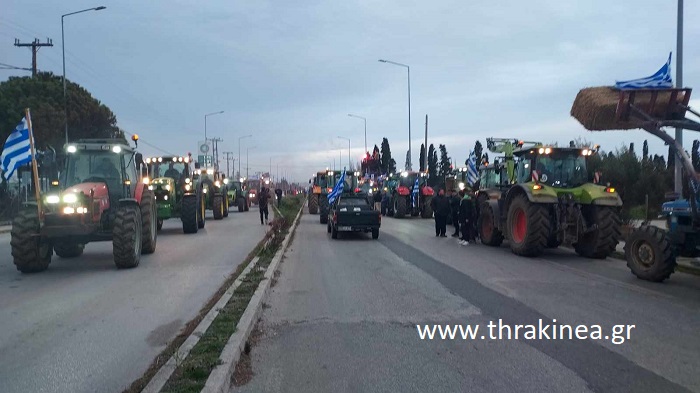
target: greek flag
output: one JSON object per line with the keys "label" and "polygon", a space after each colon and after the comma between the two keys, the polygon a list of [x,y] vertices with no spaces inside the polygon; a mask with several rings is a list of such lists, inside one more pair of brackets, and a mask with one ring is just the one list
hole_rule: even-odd
{"label": "greek flag", "polygon": [[412,202],[414,207],[418,205],[419,185],[419,177],[417,177],[415,181],[414,185],[412,189]]}
{"label": "greek flag", "polygon": [[654,88],[669,88],[673,87],[673,84],[671,76],[671,59],[672,53],[670,53],[666,64],[661,67],[656,73],[649,77],[626,81],[622,81],[616,82],[615,87],[619,89],[631,89]]}
{"label": "greek flag", "polygon": [[473,150],[471,151],[467,163],[467,181],[470,186],[474,185],[478,178],[478,173],[476,163],[476,157]]}
{"label": "greek flag", "polygon": [[4,173],[5,180],[8,180],[12,177],[18,167],[31,162],[31,154],[28,123],[24,117],[21,122],[10,135],[5,142],[0,161],[0,168]]}
{"label": "greek flag", "polygon": [[344,169],[340,178],[337,183],[327,197],[330,204],[334,203],[335,200],[342,194],[344,187],[345,174],[346,172]]}

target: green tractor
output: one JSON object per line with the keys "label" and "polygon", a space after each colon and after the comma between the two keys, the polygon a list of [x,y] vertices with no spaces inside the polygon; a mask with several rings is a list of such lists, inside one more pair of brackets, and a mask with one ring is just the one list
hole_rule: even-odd
{"label": "green tractor", "polygon": [[520,145],[513,153],[515,162],[513,174],[506,163],[506,173],[509,179],[514,179],[514,183],[506,187],[500,199],[487,199],[480,207],[479,231],[484,237],[484,243],[495,246],[499,244],[497,233],[509,240],[511,250],[518,255],[531,257],[540,255],[545,248],[555,248],[562,244],[570,244],[580,256],[604,259],[613,252],[621,236],[619,212],[622,202],[615,189],[589,182],[587,168],[587,158],[597,152],[597,148],[563,148],[539,145],[528,147]]}
{"label": "green tractor", "polygon": [[247,197],[247,190],[243,181],[238,181],[230,182],[226,177],[223,182],[228,186],[227,193],[228,201],[228,205],[237,207],[239,213],[240,212],[249,211],[249,205]]}
{"label": "green tractor", "polygon": [[205,223],[204,208],[206,203],[202,197],[202,185],[195,180],[193,171],[190,167],[191,157],[169,156],[147,158],[148,173],[150,177],[149,188],[154,193],[157,207],[157,229],[161,231],[164,220],[172,218],[181,218],[184,233],[197,233],[199,229],[204,227]]}
{"label": "green tractor", "polygon": [[423,218],[432,218],[433,213],[431,203],[435,191],[427,183],[427,174],[421,172],[405,171],[399,174],[391,175],[386,183],[388,187],[388,191],[391,196],[388,208],[388,215],[397,218],[404,218],[407,214],[414,217],[419,215]]}
{"label": "green tractor", "polygon": [[[339,181],[343,171],[326,171],[326,187],[322,188],[318,198],[319,200],[319,204],[320,224],[327,224],[329,210],[330,208],[328,200],[328,195],[333,189]],[[346,171],[345,176],[343,193],[360,193],[358,182],[360,176],[360,172]]]}
{"label": "green tractor", "polygon": [[229,212],[229,203],[227,182],[224,174],[212,168],[206,168],[195,171],[195,176],[202,185],[202,192],[206,210],[213,210],[213,215],[215,220],[220,220],[228,216]]}

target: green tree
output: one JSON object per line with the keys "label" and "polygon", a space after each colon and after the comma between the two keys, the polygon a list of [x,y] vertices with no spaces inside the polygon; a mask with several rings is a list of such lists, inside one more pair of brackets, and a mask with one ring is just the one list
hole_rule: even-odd
{"label": "green tree", "polygon": [[411,159],[410,154],[410,150],[407,150],[406,154],[405,169],[405,170],[410,171],[412,171]]}
{"label": "green tree", "polygon": [[424,144],[421,144],[419,159],[419,170],[420,172],[424,172],[425,170],[425,155],[426,153]]}
{"label": "green tree", "polygon": [[392,157],[389,143],[386,137],[382,141],[380,151],[381,149],[381,153],[380,164],[382,174],[387,174],[393,172],[391,165],[392,161]]}
{"label": "green tree", "polygon": [[649,159],[648,148],[648,144],[647,140],[644,140],[643,145],[643,155],[642,157],[643,161],[648,161]]}
{"label": "green tree", "polygon": [[[49,72],[43,72],[34,77],[11,77],[6,81],[0,83],[0,140],[4,141],[14,129],[24,115],[24,108],[30,108],[34,135],[37,149],[42,150],[50,146],[59,149],[65,142],[62,79]],[[67,93],[69,136],[71,140],[82,138],[100,138],[123,137],[123,133],[117,126],[116,116],[108,107],[96,99],[86,90],[77,84],[67,81]]]}
{"label": "green tree", "polygon": [[440,184],[444,180],[445,176],[449,175],[451,171],[451,164],[450,159],[447,152],[445,144],[440,144],[439,147],[440,152],[439,171],[438,175],[441,181]]}
{"label": "green tree", "polygon": [[428,151],[428,170],[429,178],[428,182],[430,186],[434,187],[437,183],[439,179],[438,178],[438,164],[437,153],[435,149],[433,144],[430,144]]}

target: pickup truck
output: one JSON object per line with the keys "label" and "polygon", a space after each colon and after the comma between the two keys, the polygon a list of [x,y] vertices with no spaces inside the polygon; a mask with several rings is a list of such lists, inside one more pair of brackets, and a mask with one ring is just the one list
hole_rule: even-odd
{"label": "pickup truck", "polygon": [[333,239],[338,239],[338,232],[372,232],[372,239],[378,239],[381,222],[381,215],[379,211],[373,210],[364,195],[343,194],[330,206],[329,213],[329,219],[327,225],[327,231]]}

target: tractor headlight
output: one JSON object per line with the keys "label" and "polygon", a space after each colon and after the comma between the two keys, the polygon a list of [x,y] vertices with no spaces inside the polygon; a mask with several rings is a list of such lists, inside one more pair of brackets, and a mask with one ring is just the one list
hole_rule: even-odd
{"label": "tractor headlight", "polygon": [[207,186],[206,188],[205,186],[202,191],[206,194],[208,190]]}
{"label": "tractor headlight", "polygon": [[185,188],[185,191],[189,191],[191,190],[191,186],[190,184],[186,184],[184,188]]}
{"label": "tractor headlight", "polygon": [[186,178],[185,181],[186,185],[187,184],[191,183],[191,179],[190,178]]}
{"label": "tractor headlight", "polygon": [[154,191],[154,189],[153,185],[149,185],[148,188],[148,189],[152,191],[153,189]]}
{"label": "tractor headlight", "polygon": [[458,185],[458,186],[460,190],[464,190],[465,188],[465,183],[461,182]]}
{"label": "tractor headlight", "polygon": [[224,184],[228,184],[229,183],[229,179],[227,178],[223,180]]}
{"label": "tractor headlight", "polygon": [[64,207],[63,212],[65,214],[73,214],[75,213],[75,209],[72,207]]}
{"label": "tractor headlight", "polygon": [[76,212],[79,214],[84,214],[88,213],[88,209],[85,207],[81,207],[83,206],[76,208]]}
{"label": "tractor headlight", "polygon": [[165,201],[169,200],[168,199],[168,195],[165,195],[164,198]]}
{"label": "tractor headlight", "polygon": [[64,203],[68,204],[72,204],[77,202],[77,195],[73,193],[68,193],[70,194],[65,194],[62,199]]}
{"label": "tractor headlight", "polygon": [[251,198],[252,198],[256,195],[254,193],[250,193],[249,196]]}
{"label": "tractor headlight", "polygon": [[46,203],[49,204],[58,204],[60,201],[60,197],[57,195],[48,195],[46,198]]}
{"label": "tractor headlight", "polygon": [[151,179],[147,176],[145,176],[144,178],[143,176],[142,183],[145,184],[149,184],[150,180]]}
{"label": "tractor headlight", "polygon": [[217,187],[217,188],[221,187],[221,185],[220,180],[219,182],[218,180],[214,182],[215,187]]}
{"label": "tractor headlight", "polygon": [[166,184],[165,188],[168,192],[169,190],[170,192],[171,188],[170,184]]}

